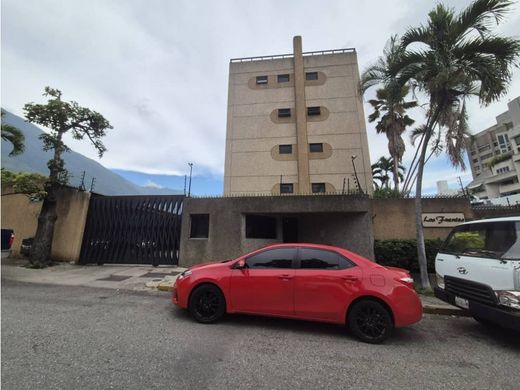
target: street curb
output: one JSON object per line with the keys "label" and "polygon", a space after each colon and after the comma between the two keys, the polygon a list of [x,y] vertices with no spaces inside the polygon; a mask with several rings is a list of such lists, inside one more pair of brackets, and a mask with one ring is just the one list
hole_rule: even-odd
{"label": "street curb", "polygon": [[423,306],[423,313],[428,314],[443,315],[447,315],[465,317],[471,317],[471,315],[468,311],[459,309],[454,307],[443,306],[437,305],[430,305],[428,304]]}
{"label": "street curb", "polygon": [[157,287],[158,290],[166,292],[171,292],[173,289],[173,283],[165,282],[161,282]]}

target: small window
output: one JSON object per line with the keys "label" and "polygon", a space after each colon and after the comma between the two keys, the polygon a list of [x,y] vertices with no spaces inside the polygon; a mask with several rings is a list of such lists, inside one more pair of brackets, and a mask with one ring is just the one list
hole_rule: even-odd
{"label": "small window", "polygon": [[309,144],[309,151],[312,153],[322,153],[323,151],[323,144],[321,143],[313,143]]}
{"label": "small window", "polygon": [[253,269],[262,269],[279,268],[288,269],[292,268],[292,263],[296,253],[296,248],[278,248],[280,249],[267,250],[259,253],[247,258],[246,263],[248,268]]}
{"label": "small window", "polygon": [[307,115],[311,116],[320,115],[321,113],[321,107],[317,106],[315,107],[308,107],[307,110]]}
{"label": "small window", "polygon": [[279,145],[279,154],[292,154],[292,145]]}
{"label": "small window", "polygon": [[264,216],[258,215],[246,215],[246,238],[261,239],[276,239],[277,235],[277,221],[275,217]]}
{"label": "small window", "polygon": [[312,193],[325,193],[326,191],[325,183],[312,183]]}
{"label": "small window", "polygon": [[190,234],[190,238],[209,238],[209,214],[190,214],[191,221]]}
{"label": "small window", "polygon": [[317,249],[305,248],[299,249],[300,269],[319,269],[336,270],[350,268],[355,265],[337,253],[330,251]]}
{"label": "small window", "polygon": [[306,80],[318,80],[318,72],[306,72]]}
{"label": "small window", "polygon": [[291,115],[291,109],[289,108],[281,108],[283,109],[278,109],[278,116],[279,118],[286,117],[290,117]]}
{"label": "small window", "polygon": [[288,74],[281,74],[283,75],[278,75],[277,78],[278,83],[282,83],[289,82],[290,80],[290,75]]}
{"label": "small window", "polygon": [[257,85],[266,84],[268,83],[268,77],[265,75],[261,76],[257,76],[256,79],[256,83]]}
{"label": "small window", "polygon": [[293,193],[294,189],[293,184],[291,183],[281,183],[280,186],[280,193],[282,194],[286,194]]}

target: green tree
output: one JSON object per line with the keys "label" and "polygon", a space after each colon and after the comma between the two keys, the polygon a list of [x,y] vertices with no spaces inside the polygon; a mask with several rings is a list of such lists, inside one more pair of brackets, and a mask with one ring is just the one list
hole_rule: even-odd
{"label": "green tree", "polygon": [[423,288],[430,288],[426,266],[426,260],[422,222],[422,184],[423,172],[430,141],[443,131],[443,147],[453,165],[465,169],[463,155],[466,146],[467,120],[466,100],[472,96],[478,96],[480,103],[486,105],[503,97],[511,81],[513,67],[518,65],[520,49],[520,41],[514,38],[498,36],[492,33],[492,27],[502,22],[507,12],[511,10],[512,1],[507,0],[476,0],[458,14],[440,3],[429,13],[427,25],[409,29],[403,36],[401,42],[403,52],[398,63],[393,70],[398,69],[398,77],[402,85],[411,81],[428,99],[428,110],[419,154],[416,183],[416,224],[418,257],[421,273],[421,281]]}
{"label": "green tree", "polygon": [[62,140],[64,134],[70,132],[73,138],[79,140],[87,138],[97,150],[100,158],[106,150],[101,140],[106,134],[106,130],[112,128],[109,122],[100,114],[87,108],[81,107],[75,101],[66,102],[61,99],[62,93],[58,90],[46,86],[44,96],[48,97],[47,104],[28,103],[23,107],[27,121],[49,128],[50,132],[41,135],[44,150],[50,150],[54,152],[53,158],[48,163],[50,174],[45,186],[46,196],[44,200],[38,221],[38,225],[30,256],[30,261],[33,267],[44,267],[50,265],[51,261],[50,257],[55,223],[57,218],[56,208],[57,204],[57,191],[62,183],[66,182],[67,174],[62,157],[62,153],[69,150]]}
{"label": "green tree", "polygon": [[1,139],[12,143],[13,149],[9,154],[9,156],[14,156],[23,153],[25,149],[25,138],[22,132],[17,128],[8,124],[3,124],[3,118],[5,113],[2,109],[1,114],[2,119],[1,130]]}
{"label": "green tree", "polygon": [[405,145],[402,136],[408,126],[410,126],[415,122],[406,114],[406,110],[417,106],[416,101],[405,101],[410,91],[410,87],[400,83],[394,70],[395,64],[401,60],[403,50],[397,41],[397,36],[393,36],[386,45],[383,55],[376,63],[370,66],[362,73],[360,88],[362,92],[375,85],[381,84],[384,86],[376,91],[376,99],[368,100],[374,111],[368,118],[369,122],[373,122],[377,120],[376,129],[377,133],[383,133],[387,136],[388,142],[388,150],[392,159],[399,163],[394,165],[393,177],[395,190],[399,190],[399,177],[398,167],[402,160],[405,150]]}
{"label": "green tree", "polygon": [[[376,190],[383,189],[389,189],[390,178],[390,174],[394,175],[397,170],[398,180],[402,180],[404,176],[402,175],[405,171],[405,167],[400,164],[394,164],[395,159],[381,156],[378,161],[371,165],[372,170],[372,174],[374,181],[374,185]],[[394,187],[392,192],[398,192],[398,187]],[[396,181],[394,178],[394,184]],[[378,181],[380,185],[376,182]]]}
{"label": "green tree", "polygon": [[32,200],[42,200],[46,197],[45,184],[48,179],[47,177],[38,173],[22,172],[12,172],[1,168],[1,175],[2,187],[9,187],[16,193],[27,194]]}

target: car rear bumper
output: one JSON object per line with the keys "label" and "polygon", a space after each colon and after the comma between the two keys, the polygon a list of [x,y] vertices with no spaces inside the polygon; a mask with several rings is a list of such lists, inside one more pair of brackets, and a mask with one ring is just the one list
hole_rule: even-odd
{"label": "car rear bumper", "polygon": [[[469,300],[469,309],[462,309],[469,311],[474,316],[497,324],[503,327],[515,330],[520,332],[520,312],[510,311],[497,306],[492,306]],[[435,286],[434,291],[435,296],[443,301],[455,306],[455,296],[446,292],[445,290]]]}

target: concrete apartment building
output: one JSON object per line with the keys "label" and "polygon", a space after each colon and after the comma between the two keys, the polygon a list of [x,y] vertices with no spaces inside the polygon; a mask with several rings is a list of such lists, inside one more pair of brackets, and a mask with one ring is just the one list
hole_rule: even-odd
{"label": "concrete apartment building", "polygon": [[496,117],[496,124],[474,135],[474,141],[468,148],[468,152],[473,180],[467,187],[477,196],[482,199],[492,199],[520,193],[520,96],[508,102],[508,110]]}
{"label": "concrete apartment building", "polygon": [[230,64],[224,191],[224,195],[263,194],[306,194],[361,191],[365,193],[372,193],[371,169],[362,100],[358,91],[359,75],[356,51],[349,49],[302,53],[302,38],[298,36],[293,39],[294,54],[232,59]]}

